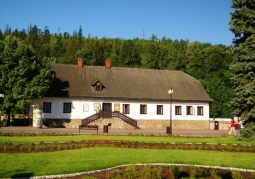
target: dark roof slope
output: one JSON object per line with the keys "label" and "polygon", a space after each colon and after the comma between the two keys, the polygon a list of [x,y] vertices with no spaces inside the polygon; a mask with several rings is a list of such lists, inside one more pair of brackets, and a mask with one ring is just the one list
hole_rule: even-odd
{"label": "dark roof slope", "polygon": [[[103,98],[126,99],[158,100],[169,100],[168,90],[171,88],[175,91],[172,96],[172,100],[191,101],[203,101],[210,102],[213,100],[210,99],[199,81],[183,72],[179,71],[163,70],[140,69],[134,68],[126,68],[116,67],[106,68],[103,66],[83,66],[83,68],[78,68],[77,65],[58,64],[54,64],[51,69],[55,74],[56,79],[50,91],[50,96],[58,96],[81,97]],[[105,88],[101,91],[94,91],[92,85],[98,80],[101,82]]]}

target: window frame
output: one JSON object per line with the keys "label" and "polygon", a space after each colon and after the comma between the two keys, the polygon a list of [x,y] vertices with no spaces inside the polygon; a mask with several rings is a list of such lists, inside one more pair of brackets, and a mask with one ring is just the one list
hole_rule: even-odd
{"label": "window frame", "polygon": [[163,115],[163,105],[157,105],[157,115]]}
{"label": "window frame", "polygon": [[182,106],[175,106],[175,115],[182,115]]}
{"label": "window frame", "polygon": [[122,110],[123,114],[130,114],[130,104],[123,104],[122,107],[123,107]]}
{"label": "window frame", "polygon": [[51,111],[52,103],[50,102],[43,102],[43,113],[51,113]]}
{"label": "window frame", "polygon": [[70,102],[64,102],[63,105],[63,113],[71,113],[72,109],[72,103]]}
{"label": "window frame", "polygon": [[100,84],[96,84],[94,88],[96,92],[97,91],[102,91],[102,85]]}
{"label": "window frame", "polygon": [[94,91],[98,92],[102,91],[104,87],[102,83],[98,80],[99,81],[97,81],[91,85],[93,87]]}
{"label": "window frame", "polygon": [[193,106],[186,106],[186,114],[189,115],[193,115]]}
{"label": "window frame", "polygon": [[197,106],[197,115],[199,116],[203,116],[204,114],[203,106]]}
{"label": "window frame", "polygon": [[147,105],[143,104],[140,104],[140,114],[147,114]]}

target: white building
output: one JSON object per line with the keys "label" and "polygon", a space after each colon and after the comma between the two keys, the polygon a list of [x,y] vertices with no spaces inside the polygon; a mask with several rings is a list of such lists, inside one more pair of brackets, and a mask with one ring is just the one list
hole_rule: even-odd
{"label": "white building", "polygon": [[[30,118],[32,114],[33,105],[38,108],[42,108],[43,113],[42,116],[44,125],[55,127],[73,127],[77,128],[80,123],[98,124],[101,129],[103,125],[111,123],[111,128],[122,128],[128,129],[132,128],[153,129],[165,129],[168,125],[171,117],[174,129],[209,129],[209,105],[212,101],[207,94],[199,81],[183,72],[179,71],[163,70],[157,70],[130,68],[111,67],[109,60],[106,60],[106,66],[82,66],[82,58],[78,58],[78,65],[56,64],[52,66],[52,71],[55,75],[55,79],[49,91],[48,95],[41,99],[36,99],[31,102]],[[170,88],[174,90],[170,101],[170,95],[167,93]],[[170,108],[172,109],[170,114]]]}

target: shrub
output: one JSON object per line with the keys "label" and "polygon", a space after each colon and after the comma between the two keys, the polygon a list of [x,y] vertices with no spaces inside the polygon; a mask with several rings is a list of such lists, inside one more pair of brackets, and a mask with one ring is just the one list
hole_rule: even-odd
{"label": "shrub", "polygon": [[142,178],[148,179],[152,179],[152,176],[150,170],[150,166],[149,165],[145,165],[141,171],[141,174]]}
{"label": "shrub", "polygon": [[189,174],[191,178],[197,178],[198,174],[198,167],[191,165],[189,168]]}
{"label": "shrub", "polygon": [[152,178],[155,179],[161,179],[162,177],[161,178],[162,172],[162,168],[160,165],[159,167],[155,167],[152,172]]}
{"label": "shrub", "polygon": [[185,171],[183,168],[182,168],[178,166],[174,165],[173,165],[169,167],[170,172],[173,178],[177,179],[181,177],[183,173],[184,175]]}
{"label": "shrub", "polygon": [[121,179],[121,171],[119,169],[115,169],[111,171],[112,172],[107,173],[106,178],[108,178],[111,179],[109,178]]}
{"label": "shrub", "polygon": [[221,178],[218,171],[214,169],[210,169],[210,172],[209,172],[212,178],[215,179],[221,179]]}
{"label": "shrub", "polygon": [[254,171],[251,175],[252,179],[255,179],[255,173]]}
{"label": "shrub", "polygon": [[136,168],[134,165],[130,165],[132,166],[127,167],[124,174],[125,178],[130,179],[136,178],[137,177],[137,173]]}
{"label": "shrub", "polygon": [[253,122],[251,122],[246,124],[245,125],[245,129],[244,127],[241,131],[240,129],[240,133],[237,137],[238,140],[242,140],[246,139],[247,141],[247,139],[251,140],[255,140],[255,126]]}
{"label": "shrub", "polygon": [[243,179],[243,177],[239,171],[233,170],[232,169],[231,174],[232,178],[237,179]]}

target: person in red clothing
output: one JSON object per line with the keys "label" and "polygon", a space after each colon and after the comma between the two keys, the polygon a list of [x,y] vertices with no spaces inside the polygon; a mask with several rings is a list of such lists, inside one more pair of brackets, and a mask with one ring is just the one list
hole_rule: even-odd
{"label": "person in red clothing", "polygon": [[234,120],[232,118],[230,126],[229,135],[233,134],[232,133],[232,131],[235,137],[236,135],[235,126],[236,124]]}

